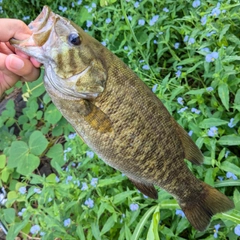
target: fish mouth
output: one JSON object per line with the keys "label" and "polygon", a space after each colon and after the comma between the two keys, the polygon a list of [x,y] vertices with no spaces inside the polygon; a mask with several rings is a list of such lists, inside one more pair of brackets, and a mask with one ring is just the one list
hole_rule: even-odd
{"label": "fish mouth", "polygon": [[49,33],[49,32],[52,27],[55,20],[55,19],[51,10],[48,6],[44,6],[41,12],[34,21],[31,22],[28,26],[32,32],[32,36],[27,39],[23,40],[19,40],[14,38],[9,39],[10,44],[17,48],[23,51],[22,47],[23,48],[31,46],[41,46],[46,42],[47,38],[44,33]]}

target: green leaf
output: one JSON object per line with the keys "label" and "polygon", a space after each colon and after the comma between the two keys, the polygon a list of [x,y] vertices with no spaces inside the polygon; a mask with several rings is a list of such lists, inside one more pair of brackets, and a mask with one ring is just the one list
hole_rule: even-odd
{"label": "green leaf", "polygon": [[228,63],[234,61],[240,61],[240,56],[227,56],[221,61],[224,63]]}
{"label": "green leaf", "polygon": [[218,93],[221,100],[224,106],[228,111],[229,107],[229,92],[228,85],[225,83],[223,83],[219,85],[218,89]]}
{"label": "green leaf", "polygon": [[235,146],[239,146],[240,144],[240,136],[230,135],[224,135],[226,136],[222,136],[218,141],[218,142],[220,145]]}
{"label": "green leaf", "polygon": [[6,161],[6,156],[2,154],[1,156],[0,154],[0,169],[3,169],[5,167]]}
{"label": "green leaf", "polygon": [[36,156],[32,154],[28,154],[25,158],[20,160],[18,164],[17,171],[19,173],[23,175],[27,175],[31,173],[39,166],[40,162],[40,161],[39,157]]}
{"label": "green leaf", "polygon": [[15,209],[11,208],[7,208],[9,209],[5,209],[3,210],[4,216],[5,221],[10,224],[14,222],[15,218]]}
{"label": "green leaf", "polygon": [[92,222],[91,224],[91,228],[93,236],[97,239],[95,240],[101,240],[99,228],[97,223],[96,222]]}
{"label": "green leaf", "polygon": [[236,165],[230,162],[226,161],[225,161],[221,164],[220,168],[225,171],[227,172],[231,172],[237,175],[240,175],[240,168]]}
{"label": "green leaf", "polygon": [[34,131],[31,135],[29,139],[29,144],[30,152],[35,155],[39,155],[43,153],[43,152],[46,148],[48,144],[48,142],[44,135],[39,131]]}
{"label": "green leaf", "polygon": [[29,222],[29,218],[25,218],[24,220],[19,223],[16,223],[10,226],[8,233],[6,237],[6,240],[11,240],[15,239],[15,238],[18,234]]}
{"label": "green leaf", "polygon": [[147,211],[140,220],[137,225],[133,233],[132,240],[139,240],[140,238],[141,233],[144,229],[144,227],[150,216],[156,209],[157,207],[158,209],[158,206],[154,206],[150,208]]}
{"label": "green leaf", "polygon": [[238,89],[237,93],[236,93],[234,102],[235,104],[240,105],[240,89]]}
{"label": "green leaf", "polygon": [[11,146],[9,152],[8,164],[6,165],[10,168],[13,168],[18,166],[19,162],[27,156],[29,152],[29,150],[28,146],[25,142],[21,141],[14,141]]}
{"label": "green leaf", "polygon": [[160,218],[159,205],[155,210],[155,212],[154,212],[150,227],[147,234],[147,239],[151,239],[158,240],[160,239],[158,233],[158,229]]}
{"label": "green leaf", "polygon": [[44,119],[50,123],[53,124],[55,124],[61,119],[62,115],[58,109],[52,104],[54,103],[51,103],[47,108],[47,109],[44,114]]}
{"label": "green leaf", "polygon": [[124,202],[123,201],[137,191],[125,191],[127,192],[123,192],[118,194],[113,197],[113,203],[115,204],[119,204],[120,202]]}
{"label": "green leaf", "polygon": [[232,179],[228,180],[220,181],[214,184],[214,187],[227,187],[236,186],[240,186],[240,180],[235,180]]}
{"label": "green leaf", "polygon": [[2,170],[1,175],[1,177],[2,181],[6,183],[8,180],[10,175],[13,171],[13,169],[6,167]]}
{"label": "green leaf", "polygon": [[101,235],[103,235],[111,229],[113,228],[111,227],[113,227],[115,223],[113,217],[112,215],[111,218],[110,216],[104,225],[101,231]]}
{"label": "green leaf", "polygon": [[199,89],[195,90],[191,90],[185,93],[184,95],[188,95],[186,94],[193,95],[201,95],[206,92],[206,89]]}
{"label": "green leaf", "polygon": [[230,27],[231,25],[230,24],[226,24],[222,29],[222,30],[219,37],[219,40],[220,42]]}
{"label": "green leaf", "polygon": [[207,118],[209,119],[204,119],[201,123],[200,121],[199,127],[201,128],[205,128],[203,129],[209,128],[215,126],[219,126],[224,125],[228,123],[228,121],[222,120],[218,118]]}

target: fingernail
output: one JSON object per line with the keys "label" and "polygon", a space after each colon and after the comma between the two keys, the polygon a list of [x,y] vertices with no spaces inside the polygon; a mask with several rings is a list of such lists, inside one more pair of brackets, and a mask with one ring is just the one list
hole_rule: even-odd
{"label": "fingernail", "polygon": [[23,60],[19,59],[21,58],[16,57],[13,55],[14,56],[10,56],[10,64],[11,68],[13,68],[17,70],[19,70],[23,68],[24,67],[24,63]]}

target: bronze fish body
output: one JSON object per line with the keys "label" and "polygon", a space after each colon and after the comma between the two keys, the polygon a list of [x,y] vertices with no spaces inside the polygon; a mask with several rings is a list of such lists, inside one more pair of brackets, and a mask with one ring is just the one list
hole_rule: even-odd
{"label": "bronze fish body", "polygon": [[213,214],[229,210],[234,207],[233,202],[220,192],[196,178],[190,171],[185,163],[184,158],[196,164],[201,164],[203,160],[203,155],[182,127],[172,117],[162,103],[131,69],[99,42],[87,34],[79,27],[70,21],[52,12],[46,5],[42,12],[29,26],[33,33],[31,37],[23,41],[12,39],[11,44],[44,64],[45,70],[44,82],[46,89],[55,105],[91,149],[109,165],[125,173],[133,183],[141,192],[157,200],[157,192],[153,185],[161,187],[176,197],[187,218],[196,229],[203,230],[207,227]]}

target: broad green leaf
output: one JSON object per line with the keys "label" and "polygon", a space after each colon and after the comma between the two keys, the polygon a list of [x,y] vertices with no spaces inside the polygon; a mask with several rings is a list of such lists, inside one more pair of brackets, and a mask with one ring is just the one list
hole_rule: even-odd
{"label": "broad green leaf", "polygon": [[118,183],[123,181],[125,179],[120,175],[110,178],[105,179],[101,179],[98,184],[98,187],[102,187],[107,186]]}
{"label": "broad green leaf", "polygon": [[226,136],[222,136],[218,141],[218,142],[220,145],[235,146],[239,146],[240,144],[240,136],[230,135],[224,135]]}
{"label": "broad green leaf", "polygon": [[155,211],[153,215],[150,227],[147,234],[147,239],[148,239],[151,240],[149,239],[159,240],[158,229],[160,218],[159,205],[155,210]]}
{"label": "broad green leaf", "polygon": [[205,128],[203,129],[209,128],[215,126],[219,126],[224,125],[228,123],[228,121],[222,120],[218,118],[207,118],[209,119],[204,119],[201,123],[200,121],[199,127],[201,128]]}
{"label": "broad green leaf", "polygon": [[15,219],[15,209],[11,208],[7,208],[9,209],[5,209],[3,210],[4,216],[5,221],[10,224],[11,223],[13,223]]}
{"label": "broad green leaf", "polygon": [[79,239],[84,240],[85,240],[85,236],[83,228],[79,223],[77,226],[76,233],[79,238]]}
{"label": "broad green leaf", "polygon": [[44,114],[44,119],[50,123],[53,124],[55,124],[61,119],[62,115],[58,109],[52,104],[54,103],[51,103],[47,108],[47,109]]}
{"label": "broad green leaf", "polygon": [[30,136],[29,140],[29,144],[30,152],[35,155],[39,155],[43,153],[43,152],[46,148],[48,144],[48,142],[44,135],[39,131],[34,131]]}
{"label": "broad green leaf", "polygon": [[190,58],[184,59],[185,60],[179,62],[178,65],[183,65],[192,63],[199,62],[199,60],[202,58],[196,57],[192,58]]}
{"label": "broad green leaf", "polygon": [[29,153],[29,149],[26,143],[22,141],[14,141],[11,146],[10,148],[8,162],[7,166],[11,168],[17,167],[20,161],[25,158],[28,154]]}
{"label": "broad green leaf", "polygon": [[125,191],[127,192],[123,192],[118,194],[113,197],[113,202],[114,204],[118,204],[123,201],[127,199],[126,198],[130,197],[132,194],[136,192],[137,191]]}
{"label": "broad green leaf", "polygon": [[1,177],[2,181],[6,183],[8,180],[10,175],[13,171],[13,169],[11,168],[6,167],[2,170],[1,175]]}
{"label": "broad green leaf", "polygon": [[101,240],[101,236],[99,235],[101,235],[99,229],[99,227],[96,222],[92,222],[91,225],[91,227],[92,233],[96,240]]}
{"label": "broad green leaf", "polygon": [[223,213],[219,213],[215,215],[212,217],[214,221],[214,219],[216,219],[229,220],[236,223],[236,224],[240,224],[240,220],[239,215],[240,217],[240,211],[238,210],[234,210],[236,209],[232,210],[229,212]]}
{"label": "broad green leaf", "polygon": [[101,235],[103,235],[111,229],[113,228],[111,227],[113,227],[115,223],[112,215],[111,217],[109,217],[107,221],[105,223],[101,231]]}
{"label": "broad green leaf", "polygon": [[5,167],[6,161],[6,156],[2,154],[1,156],[0,154],[0,169],[3,169]]}
{"label": "broad green leaf", "polygon": [[224,161],[220,166],[221,169],[227,172],[231,172],[237,175],[240,175],[240,167],[239,167],[236,165],[230,162],[226,161]]}
{"label": "broad green leaf", "polygon": [[14,223],[16,224],[10,225],[10,227],[8,233],[6,237],[6,240],[11,240],[15,239],[15,238],[22,229],[29,223],[29,219],[27,218],[24,219],[24,220],[19,223]]}
{"label": "broad green leaf", "polygon": [[232,179],[228,180],[220,181],[214,184],[214,187],[227,187],[240,186],[240,180],[235,180]]}
{"label": "broad green leaf", "polygon": [[158,205],[157,205],[155,206],[154,206],[148,209],[147,211],[140,220],[137,225],[133,233],[132,240],[139,240],[141,234],[144,229],[144,227],[150,216],[156,209],[157,207],[158,209]]}
{"label": "broad green leaf", "polygon": [[219,39],[220,42],[221,40],[224,36],[228,30],[231,25],[230,24],[226,24],[226,26],[225,24],[221,31]]}
{"label": "broad green leaf", "polygon": [[194,90],[191,90],[185,93],[184,95],[189,95],[187,94],[192,95],[201,95],[206,92],[206,89],[198,89]]}
{"label": "broad green leaf", "polygon": [[237,93],[236,93],[234,102],[235,104],[240,105],[240,89],[238,89]]}
{"label": "broad green leaf", "polygon": [[63,156],[63,146],[60,144],[55,144],[57,145],[52,146],[49,150],[46,155],[47,157],[52,158],[51,163],[52,164],[54,162],[57,162],[59,166],[63,166],[65,163]]}
{"label": "broad green leaf", "polygon": [[234,61],[240,61],[240,56],[227,56],[221,61],[224,63],[228,63]]}
{"label": "broad green leaf", "polygon": [[218,89],[218,93],[221,100],[224,106],[228,111],[229,107],[229,92],[228,85],[225,83],[223,83],[219,85]]}
{"label": "broad green leaf", "polygon": [[39,166],[40,162],[40,161],[39,157],[36,156],[32,154],[28,154],[25,158],[20,160],[18,164],[17,171],[19,173],[23,175],[27,175],[31,173]]}

